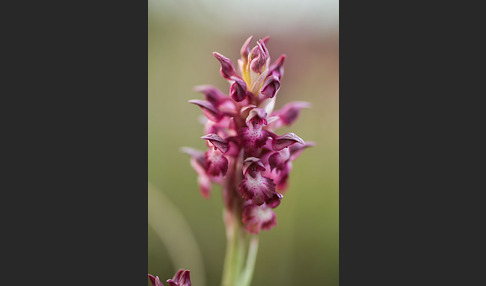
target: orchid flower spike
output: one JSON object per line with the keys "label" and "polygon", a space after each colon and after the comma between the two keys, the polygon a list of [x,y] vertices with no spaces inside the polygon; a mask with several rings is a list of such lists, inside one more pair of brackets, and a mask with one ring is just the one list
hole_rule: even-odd
{"label": "orchid flower spike", "polygon": [[[200,192],[206,199],[210,196],[212,184],[221,184],[226,213],[231,213],[238,219],[240,224],[250,233],[257,234],[262,230],[268,230],[276,225],[276,216],[273,209],[279,206],[287,187],[293,161],[308,147],[313,146],[313,142],[306,142],[294,133],[276,134],[275,130],[282,126],[288,126],[295,122],[303,108],[309,108],[311,104],[301,101],[288,103],[279,110],[273,111],[284,72],[284,63],[286,56],[282,55],[272,62],[268,48],[269,36],[261,39],[252,47],[253,36],[250,36],[244,43],[240,50],[241,57],[235,67],[230,59],[217,52],[212,53],[220,64],[219,71],[223,78],[228,81],[229,87],[225,93],[212,85],[198,85],[195,90],[203,94],[205,98],[188,101],[200,108],[207,119],[203,122],[206,134],[200,138],[206,141],[207,150],[201,151],[190,148],[183,148],[183,152],[191,156],[191,164],[197,174]],[[172,279],[167,280],[168,286],[181,285],[190,285],[189,271],[179,273]],[[160,280],[152,275],[151,280],[154,286],[161,286]]]}

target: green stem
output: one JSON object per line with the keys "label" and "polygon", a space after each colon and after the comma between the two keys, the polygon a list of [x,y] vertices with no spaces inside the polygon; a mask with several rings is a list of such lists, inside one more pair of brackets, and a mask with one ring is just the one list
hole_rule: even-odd
{"label": "green stem", "polygon": [[248,256],[246,260],[246,263],[245,268],[242,273],[241,276],[238,281],[238,286],[249,286],[252,279],[253,274],[258,250],[258,236],[254,235],[251,238],[251,239],[248,252]]}
{"label": "green stem", "polygon": [[242,227],[240,222],[237,219],[238,216],[236,216],[233,213],[231,225],[227,226],[227,244],[226,253],[223,271],[222,286],[235,286],[238,279],[241,273],[243,265],[245,252],[245,244],[246,236],[245,231]]}

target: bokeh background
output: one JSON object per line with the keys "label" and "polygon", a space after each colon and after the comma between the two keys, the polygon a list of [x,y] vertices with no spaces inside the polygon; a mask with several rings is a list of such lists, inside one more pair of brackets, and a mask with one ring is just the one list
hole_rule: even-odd
{"label": "bokeh background", "polygon": [[230,86],[219,74],[219,62],[211,55],[214,50],[228,57],[236,64],[240,48],[248,36],[253,35],[256,40],[271,35],[267,46],[273,60],[286,53],[285,71],[277,98],[276,109],[291,101],[311,101],[312,108],[303,110],[299,119],[293,126],[279,129],[276,133],[294,132],[306,141],[315,141],[317,146],[306,150],[294,163],[289,182],[289,188],[281,204],[275,211],[277,215],[277,227],[260,233],[260,245],[252,285],[338,285],[339,267],[339,171],[339,120],[339,21],[338,0],[263,1],[197,0],[148,0],[148,239],[148,272],[157,275],[164,281],[169,278],[180,268],[190,269],[194,286],[219,286],[226,244],[222,214],[221,189],[215,185],[210,199],[206,200],[199,194],[196,175],[190,166],[188,156],[179,152],[182,145],[204,150],[203,129],[198,119],[202,113],[198,107],[187,103],[191,99],[202,99],[203,95],[192,91],[195,85],[212,84],[226,92]]}

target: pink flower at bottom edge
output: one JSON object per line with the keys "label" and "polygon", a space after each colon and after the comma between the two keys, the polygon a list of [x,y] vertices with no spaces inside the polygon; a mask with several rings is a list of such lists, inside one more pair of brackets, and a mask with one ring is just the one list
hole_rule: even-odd
{"label": "pink flower at bottom edge", "polygon": [[156,276],[156,277],[150,274],[148,274],[148,276],[152,284],[152,286],[163,286],[163,285],[160,280],[158,276]]}
{"label": "pink flower at bottom edge", "polygon": [[169,279],[165,282],[167,282],[169,286],[191,286],[190,273],[190,271],[188,270],[180,269],[174,276],[172,279]]}
{"label": "pink flower at bottom edge", "polygon": [[[174,276],[172,279],[168,279],[166,282],[168,283],[168,286],[191,286],[190,274],[189,270],[180,269]],[[163,286],[158,276],[153,277],[155,276],[148,274],[148,276],[152,284],[152,286]]]}

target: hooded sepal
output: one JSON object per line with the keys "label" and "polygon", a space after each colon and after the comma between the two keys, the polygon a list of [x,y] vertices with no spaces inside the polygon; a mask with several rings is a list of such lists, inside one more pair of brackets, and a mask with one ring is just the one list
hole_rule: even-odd
{"label": "hooded sepal", "polygon": [[262,172],[266,170],[265,166],[264,165],[260,159],[255,157],[249,157],[244,160],[242,169],[243,175],[248,175],[246,174],[250,173],[250,175],[254,177],[256,174],[256,172]]}
{"label": "hooded sepal", "polygon": [[234,81],[230,88],[230,95],[233,100],[237,102],[240,102],[247,98],[250,94],[250,93],[251,92],[247,91],[247,86],[245,82],[245,81],[237,77],[234,77],[230,78]]}
{"label": "hooded sepal", "polygon": [[212,145],[223,153],[226,153],[228,150],[229,146],[225,139],[222,138],[216,134],[212,133],[206,135],[201,137],[201,139],[204,139],[209,141]]}
{"label": "hooded sepal", "polygon": [[271,75],[266,78],[262,88],[261,93],[262,94],[267,98],[273,98],[276,94],[278,91],[280,87],[280,82],[278,77],[274,75]]}

